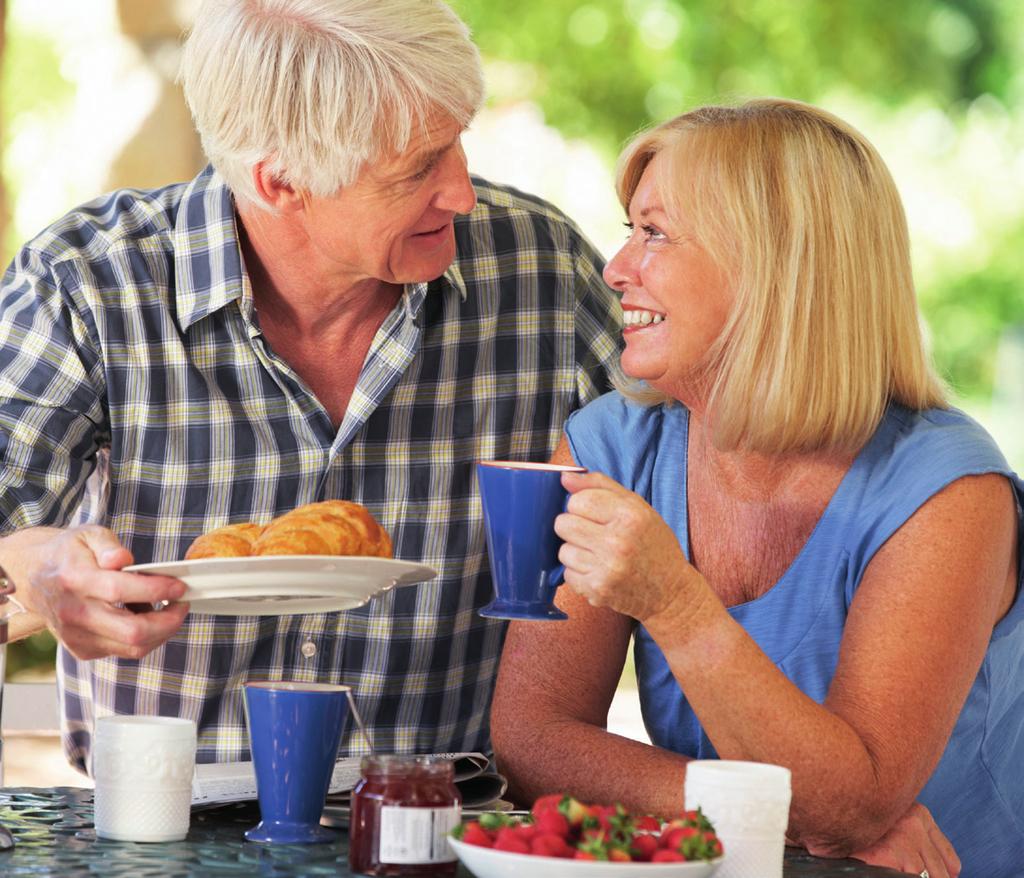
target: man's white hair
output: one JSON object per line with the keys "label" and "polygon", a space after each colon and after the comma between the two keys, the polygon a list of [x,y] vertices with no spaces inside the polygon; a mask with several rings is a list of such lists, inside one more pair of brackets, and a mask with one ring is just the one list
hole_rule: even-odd
{"label": "man's white hair", "polygon": [[252,166],[265,159],[274,174],[292,186],[324,197],[353,182],[363,166],[390,152],[400,152],[432,114],[440,112],[467,126],[483,100],[483,79],[479,55],[462,20],[441,0],[204,0],[185,44],[181,72],[185,95],[207,156],[238,198],[264,207],[252,181]]}

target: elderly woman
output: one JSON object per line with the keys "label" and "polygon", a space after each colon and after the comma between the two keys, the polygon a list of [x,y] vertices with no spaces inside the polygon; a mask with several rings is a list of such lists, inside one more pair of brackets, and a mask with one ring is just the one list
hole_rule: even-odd
{"label": "elderly woman", "polygon": [[[589,474],[563,476],[571,501],[556,523],[567,573],[559,601],[571,619],[562,625],[511,624],[491,717],[496,753],[519,798],[567,788],[582,797],[671,813],[681,808],[687,761],[719,757],[782,764],[793,771],[789,837],[816,852],[837,856],[872,848],[905,814],[924,813],[918,852],[904,850],[900,867],[936,878],[957,872],[924,808],[954,845],[968,877],[1017,876],[1024,861],[1024,606],[1019,598],[1023,487],[983,429],[948,403],[924,353],[912,283],[906,223],[893,181],[875,150],[854,129],[818,108],[765,99],[734,108],[699,108],[636,138],[621,159],[617,190],[629,218],[627,242],[606,268],[605,279],[621,293],[626,326],[622,368],[633,381],[570,417],[555,461],[587,466]],[[644,719],[654,747],[607,733],[606,715],[632,636]]]}

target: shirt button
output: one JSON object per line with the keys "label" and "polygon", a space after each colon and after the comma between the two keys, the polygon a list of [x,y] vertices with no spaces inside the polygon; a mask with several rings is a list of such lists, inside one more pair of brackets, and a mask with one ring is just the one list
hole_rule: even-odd
{"label": "shirt button", "polygon": [[311,641],[306,641],[301,647],[301,652],[304,657],[311,658],[317,653],[317,646]]}

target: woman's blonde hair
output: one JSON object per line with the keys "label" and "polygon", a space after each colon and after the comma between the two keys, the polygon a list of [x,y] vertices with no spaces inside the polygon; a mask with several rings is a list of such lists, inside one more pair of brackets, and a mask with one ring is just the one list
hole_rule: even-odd
{"label": "woman's blonde hair", "polygon": [[[689,112],[636,137],[621,154],[616,189],[627,210],[645,168],[659,154],[658,190],[669,218],[685,217],[713,261],[725,270],[736,299],[725,327],[703,364],[709,383],[708,409],[712,440],[718,448],[774,454],[818,450],[856,452],[873,434],[890,399],[916,410],[945,405],[945,392],[926,355],[912,278],[906,220],[894,182],[878,152],[852,127],[821,109],[794,101],[762,98],[736,107],[708,106]],[[619,390],[636,401],[651,405],[669,399],[641,382],[620,382]]]}
{"label": "woman's blonde hair", "polygon": [[483,79],[479,55],[462,21],[441,0],[204,0],[185,44],[180,74],[185,94],[206,154],[238,198],[263,206],[252,183],[251,168],[261,160],[271,161],[271,171],[289,184],[319,196],[330,195],[354,180],[364,165],[392,151],[401,152],[432,113],[440,111],[466,126],[483,101]]}

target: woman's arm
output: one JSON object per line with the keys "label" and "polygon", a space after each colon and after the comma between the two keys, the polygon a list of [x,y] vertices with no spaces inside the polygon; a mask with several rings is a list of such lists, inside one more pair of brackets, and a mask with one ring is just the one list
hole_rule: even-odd
{"label": "woman's arm", "polygon": [[[633,626],[632,619],[607,609],[596,608],[564,586],[557,591],[557,604],[570,616],[566,622],[511,622],[507,635],[491,713],[491,731],[497,762],[510,781],[510,793],[516,802],[528,803],[540,795],[567,790],[594,802],[619,802],[639,812],[675,816],[683,808],[684,757],[606,732],[607,712],[619,680]],[[573,461],[564,438],[551,461],[572,465]]]}
{"label": "woman's arm", "polygon": [[794,772],[790,836],[820,853],[841,854],[874,843],[910,806],[937,763],[985,653],[992,628],[1012,602],[1016,580],[1016,515],[1009,485],[1000,475],[960,478],[928,501],[880,550],[870,564],[850,610],[834,680],[824,705],[816,704],[785,677],[732,618],[702,576],[688,565],[671,531],[642,499],[599,474],[567,475],[563,479],[574,495],[556,527],[563,539],[568,584],[592,602],[638,618],[656,640],[720,756],[784,764]]}

